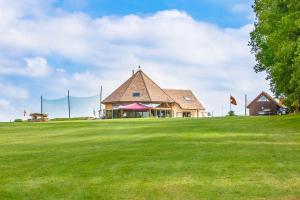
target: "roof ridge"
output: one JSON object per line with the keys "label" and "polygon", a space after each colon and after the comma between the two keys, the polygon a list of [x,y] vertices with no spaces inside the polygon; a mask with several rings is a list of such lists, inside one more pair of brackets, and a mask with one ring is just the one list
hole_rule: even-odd
{"label": "roof ridge", "polygon": [[264,95],[265,96],[270,100],[274,102],[279,106],[283,106],[278,103],[280,102],[276,102],[278,101],[271,96],[271,95],[264,91],[260,92],[262,93],[258,93],[260,94],[254,98],[247,106],[248,107],[253,104],[256,100],[258,100],[260,96]]}
{"label": "roof ridge", "polygon": [[168,95],[164,90],[165,89],[163,89],[158,85],[148,76],[147,77],[147,73],[146,75],[145,73],[141,71],[146,77],[160,89],[165,95],[175,102],[175,100]]}
{"label": "roof ridge", "polygon": [[142,78],[143,81],[148,95],[150,100],[151,101],[152,101],[151,96],[150,96],[148,88],[146,82],[145,83],[144,76],[142,76],[146,74],[140,70]]}
{"label": "roof ridge", "polygon": [[267,93],[263,91],[262,93],[266,95],[271,101],[275,102],[278,106],[282,106],[277,100]]}
{"label": "roof ridge", "polygon": [[[112,97],[112,95],[122,88],[123,85],[125,85],[125,83],[128,83],[128,87],[127,85],[128,88],[131,83],[134,75],[133,75],[129,78],[122,84],[118,87],[108,96],[101,102],[104,102],[108,100],[108,99]],[[123,95],[118,99],[120,102],[121,97],[123,97]],[[126,89],[127,91],[127,88]]]}
{"label": "roof ridge", "polygon": [[132,75],[129,79],[129,83],[125,89],[122,95],[119,100],[120,102],[122,98],[127,91],[129,87],[132,83],[132,82],[136,76],[137,72],[136,73]]}
{"label": "roof ridge", "polygon": [[[190,107],[196,108],[200,110],[205,110],[204,106],[202,104],[194,94],[191,90],[178,90],[174,89],[176,90],[166,90],[170,95],[175,101],[179,106],[182,109],[193,109]],[[190,101],[185,101],[185,99],[183,97],[186,95],[191,98]]]}
{"label": "roof ridge", "polygon": [[165,88],[162,90],[170,90],[183,91],[193,91],[190,89],[173,89]]}

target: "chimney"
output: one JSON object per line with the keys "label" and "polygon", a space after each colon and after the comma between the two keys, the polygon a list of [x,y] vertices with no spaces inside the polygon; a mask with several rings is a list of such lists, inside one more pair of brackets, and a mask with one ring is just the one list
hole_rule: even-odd
{"label": "chimney", "polygon": [[132,75],[134,75],[134,70],[132,70]]}

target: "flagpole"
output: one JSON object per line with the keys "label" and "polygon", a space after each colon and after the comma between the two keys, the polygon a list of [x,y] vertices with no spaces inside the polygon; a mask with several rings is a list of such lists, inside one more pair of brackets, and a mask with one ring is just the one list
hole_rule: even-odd
{"label": "flagpole", "polygon": [[247,116],[247,94],[245,94],[245,116]]}
{"label": "flagpole", "polygon": [[231,93],[230,96],[229,100],[230,106],[230,113],[232,111],[231,100]]}

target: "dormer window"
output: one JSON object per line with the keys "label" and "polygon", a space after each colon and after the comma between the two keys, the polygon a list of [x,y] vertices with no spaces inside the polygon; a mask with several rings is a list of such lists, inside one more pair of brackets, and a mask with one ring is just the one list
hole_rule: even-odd
{"label": "dormer window", "polygon": [[267,97],[263,96],[261,96],[258,100],[258,102],[268,102],[269,100]]}
{"label": "dormer window", "polygon": [[134,97],[140,97],[140,92],[133,92],[132,95]]}
{"label": "dormer window", "polygon": [[191,98],[186,96],[182,97],[185,99],[183,100],[190,101],[191,99]]}

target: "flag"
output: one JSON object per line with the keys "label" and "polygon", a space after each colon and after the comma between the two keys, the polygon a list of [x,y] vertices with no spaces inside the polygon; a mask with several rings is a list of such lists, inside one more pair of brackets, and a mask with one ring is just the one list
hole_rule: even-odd
{"label": "flag", "polygon": [[237,103],[236,99],[232,96],[230,94],[230,103],[233,105],[237,105]]}

